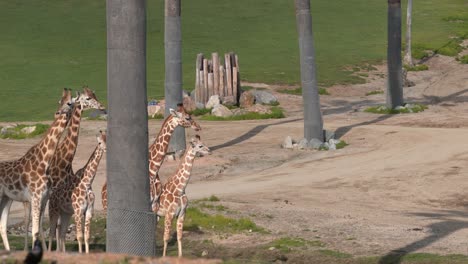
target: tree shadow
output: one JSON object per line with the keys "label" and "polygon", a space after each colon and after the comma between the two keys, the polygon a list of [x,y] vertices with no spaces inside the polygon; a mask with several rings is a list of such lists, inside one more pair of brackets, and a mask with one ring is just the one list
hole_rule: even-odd
{"label": "tree shadow", "polygon": [[466,221],[451,219],[453,217],[459,217],[468,218],[468,214],[464,212],[447,210],[436,213],[411,213],[411,215],[441,220],[440,222],[434,223],[427,226],[426,228],[430,230],[430,235],[420,240],[414,242],[405,246],[391,251],[379,260],[379,264],[397,264],[401,263],[404,257],[409,254],[425,247],[460,230],[468,227],[468,221]]}
{"label": "tree shadow", "polygon": [[372,120],[366,121],[359,123],[346,126],[337,128],[337,129],[335,132],[335,136],[338,140],[339,139],[349,132],[353,128],[362,126],[374,124],[379,122],[390,118],[395,115],[389,114],[385,115],[382,115]]}
{"label": "tree shadow", "polygon": [[299,121],[304,119],[302,118],[295,118],[297,119],[286,120],[274,123],[269,124],[259,125],[253,128],[247,132],[240,136],[227,142],[209,148],[212,150],[212,151],[227,147],[238,144],[247,140],[257,135],[266,128],[270,126],[278,125]]}

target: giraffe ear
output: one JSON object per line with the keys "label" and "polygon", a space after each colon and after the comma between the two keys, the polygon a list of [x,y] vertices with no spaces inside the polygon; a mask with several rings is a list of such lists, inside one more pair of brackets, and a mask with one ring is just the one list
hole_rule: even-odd
{"label": "giraffe ear", "polygon": [[178,117],[178,115],[177,111],[176,111],[173,109],[171,107],[169,111],[172,116],[177,117]]}
{"label": "giraffe ear", "polygon": [[68,90],[67,88],[63,88],[62,97],[63,97],[67,96]]}

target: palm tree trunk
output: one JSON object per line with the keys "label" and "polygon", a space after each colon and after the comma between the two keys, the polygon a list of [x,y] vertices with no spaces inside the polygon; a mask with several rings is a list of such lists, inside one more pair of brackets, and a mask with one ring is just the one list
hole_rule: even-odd
{"label": "palm tree trunk", "polygon": [[155,256],[155,229],[156,219],[151,210],[149,199],[150,195],[148,173],[148,130],[146,100],[146,0],[107,0],[107,67],[108,103],[107,165],[108,185],[107,252],[122,253],[145,256]]}
{"label": "palm tree trunk", "polygon": [[323,141],[324,140],[323,129],[323,123],[320,105],[320,100],[318,92],[318,88],[316,75],[315,56],[312,27],[312,19],[310,9],[310,0],[295,0],[296,16],[297,28],[299,40],[300,55],[301,75],[302,92],[304,107],[304,137],[309,141],[313,138]]}
{"label": "palm tree trunk", "polygon": [[387,107],[392,108],[403,105],[403,94],[402,83],[403,85],[402,70],[401,45],[401,0],[388,0],[388,44],[387,55],[388,75],[387,98]]}
{"label": "palm tree trunk", "polygon": [[406,26],[407,24],[406,33],[406,50],[404,59],[404,63],[409,66],[412,67],[414,66],[411,50],[412,42],[412,12],[413,0],[408,0],[407,9],[407,17]]}
{"label": "palm tree trunk", "polygon": [[[183,98],[182,85],[182,51],[181,44],[182,40],[181,33],[181,0],[165,0],[165,116],[169,115],[170,108],[175,109],[177,108],[177,104],[182,103]],[[169,151],[177,151],[185,149],[185,129],[181,127],[177,127],[172,135],[169,147]]]}

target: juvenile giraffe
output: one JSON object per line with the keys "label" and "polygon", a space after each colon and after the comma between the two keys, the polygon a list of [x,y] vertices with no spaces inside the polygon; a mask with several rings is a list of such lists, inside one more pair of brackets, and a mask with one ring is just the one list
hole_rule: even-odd
{"label": "juvenile giraffe", "polygon": [[167,180],[167,182],[164,186],[158,202],[157,200],[153,201],[153,210],[157,215],[159,221],[159,217],[164,216],[164,243],[163,256],[166,256],[166,252],[171,230],[172,221],[174,217],[177,217],[177,229],[178,251],[178,256],[182,257],[182,234],[185,214],[188,203],[188,199],[185,193],[185,189],[189,181],[194,160],[198,154],[205,155],[210,154],[209,148],[202,143],[198,135],[191,141],[179,165],[177,172]]}
{"label": "juvenile giraffe", "polygon": [[[42,140],[37,144],[28,150],[26,154],[18,160],[2,162],[0,164],[0,211],[1,215],[0,226],[0,231],[4,245],[6,250],[10,250],[7,234],[7,226],[10,207],[13,201],[26,202],[30,202],[32,209],[32,228],[33,240],[34,242],[39,234],[44,238],[42,228],[42,215],[47,200],[48,192],[48,179],[46,174],[46,170],[53,155],[57,147],[57,143],[69,120],[72,107],[72,100],[70,92],[64,88],[59,108],[55,115],[55,119],[53,123]],[[45,247],[44,239],[43,246]]]}
{"label": "juvenile giraffe", "polygon": [[52,193],[49,202],[49,206],[57,208],[50,217],[50,237],[53,237],[56,232],[58,218],[60,217],[59,237],[57,242],[58,250],[65,252],[65,245],[66,233],[69,221],[73,214],[76,227],[76,236],[78,243],[80,253],[82,252],[83,228],[83,218],[85,218],[84,234],[85,252],[89,253],[90,224],[94,208],[95,195],[92,189],[92,184],[98,168],[101,158],[106,150],[106,133],[101,131],[97,138],[98,144],[85,166],[77,171],[75,175],[69,178],[66,184]]}
{"label": "juvenile giraffe", "polygon": [[[60,142],[47,170],[48,177],[49,175],[51,196],[57,189],[60,189],[65,184],[66,180],[74,175],[72,167],[72,162],[76,152],[77,147],[82,111],[93,108],[96,109],[105,109],[97,99],[95,93],[85,86],[82,93],[78,93],[76,98],[73,100],[75,101],[71,118],[67,130],[67,134],[64,140]],[[49,218],[53,215],[58,215],[53,211],[59,209],[49,205]],[[52,238],[49,236],[49,251],[51,251],[52,242]]]}
{"label": "juvenile giraffe", "polygon": [[[201,127],[192,119],[190,114],[187,113],[181,104],[178,104],[178,108],[177,111],[170,109],[170,114],[164,121],[157,137],[154,142],[149,148],[149,176],[150,180],[151,202],[161,195],[162,187],[158,172],[163,162],[168,149],[169,144],[172,134],[177,126],[181,126],[185,128],[191,127],[196,131],[201,130]],[[103,209],[107,211],[107,183],[105,183],[101,191]]]}

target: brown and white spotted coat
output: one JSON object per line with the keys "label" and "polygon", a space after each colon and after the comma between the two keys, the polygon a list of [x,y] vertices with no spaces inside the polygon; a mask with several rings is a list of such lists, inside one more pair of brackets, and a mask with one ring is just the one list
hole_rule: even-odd
{"label": "brown and white spotted coat", "polygon": [[[182,105],[179,104],[177,111],[171,109],[170,114],[164,121],[157,137],[154,142],[149,148],[149,176],[150,180],[151,202],[158,198],[162,190],[162,185],[158,173],[159,169],[160,169],[166,155],[171,137],[176,127],[179,126],[186,128],[190,127],[197,131],[201,130],[201,127],[192,119],[191,115],[186,112]],[[102,189],[101,196],[102,194],[102,203],[104,210],[107,210],[107,184],[105,183]]]}
{"label": "brown and white spotted coat", "polygon": [[[76,151],[78,143],[79,134],[82,112],[87,109],[104,109],[94,93],[89,88],[85,87],[82,94],[80,92],[74,100],[75,101],[71,119],[70,119],[65,139],[60,143],[50,163],[47,173],[48,174],[51,186],[51,194],[56,190],[61,188],[66,184],[66,180],[74,176],[72,164]],[[57,212],[58,208],[49,205],[49,217],[59,214]],[[53,237],[49,237],[49,252],[51,249]]]}
{"label": "brown and white spotted coat", "polygon": [[192,140],[183,157],[176,173],[168,179],[167,183],[164,186],[158,201],[153,201],[153,210],[159,217],[164,216],[164,243],[163,256],[166,255],[167,246],[170,236],[172,221],[174,217],[177,217],[177,229],[178,251],[179,258],[182,254],[182,235],[185,213],[188,203],[188,199],[185,193],[185,190],[190,178],[193,163],[197,154],[206,155],[210,153],[209,148],[202,143],[198,135]]}
{"label": "brown and white spotted coat", "polygon": [[92,186],[100,161],[106,149],[106,132],[100,132],[100,135],[97,137],[98,145],[84,167],[76,172],[76,174],[68,180],[66,185],[54,191],[51,195],[49,205],[57,209],[58,215],[54,215],[50,216],[51,221],[50,226],[50,236],[54,235],[56,231],[58,217],[60,220],[60,226],[58,242],[59,245],[58,250],[65,251],[65,239],[69,221],[73,214],[76,227],[76,236],[78,243],[80,253],[82,252],[83,232],[83,217],[84,219],[84,232],[85,252],[89,253],[90,224],[93,213],[95,197]]}
{"label": "brown and white spotted coat", "polygon": [[[47,201],[49,186],[48,178],[46,172],[50,162],[57,147],[57,144],[69,120],[72,107],[72,100],[70,91],[64,89],[59,109],[55,114],[55,119],[53,123],[42,140],[30,149],[24,156],[17,160],[4,162],[0,162],[0,208],[1,218],[0,223],[1,227],[0,231],[6,250],[10,250],[7,234],[7,226],[10,207],[13,201],[26,202],[30,202],[32,209],[32,229],[33,241],[37,240],[39,233],[43,239],[42,226],[42,215]],[[45,246],[44,239],[43,246]]]}

